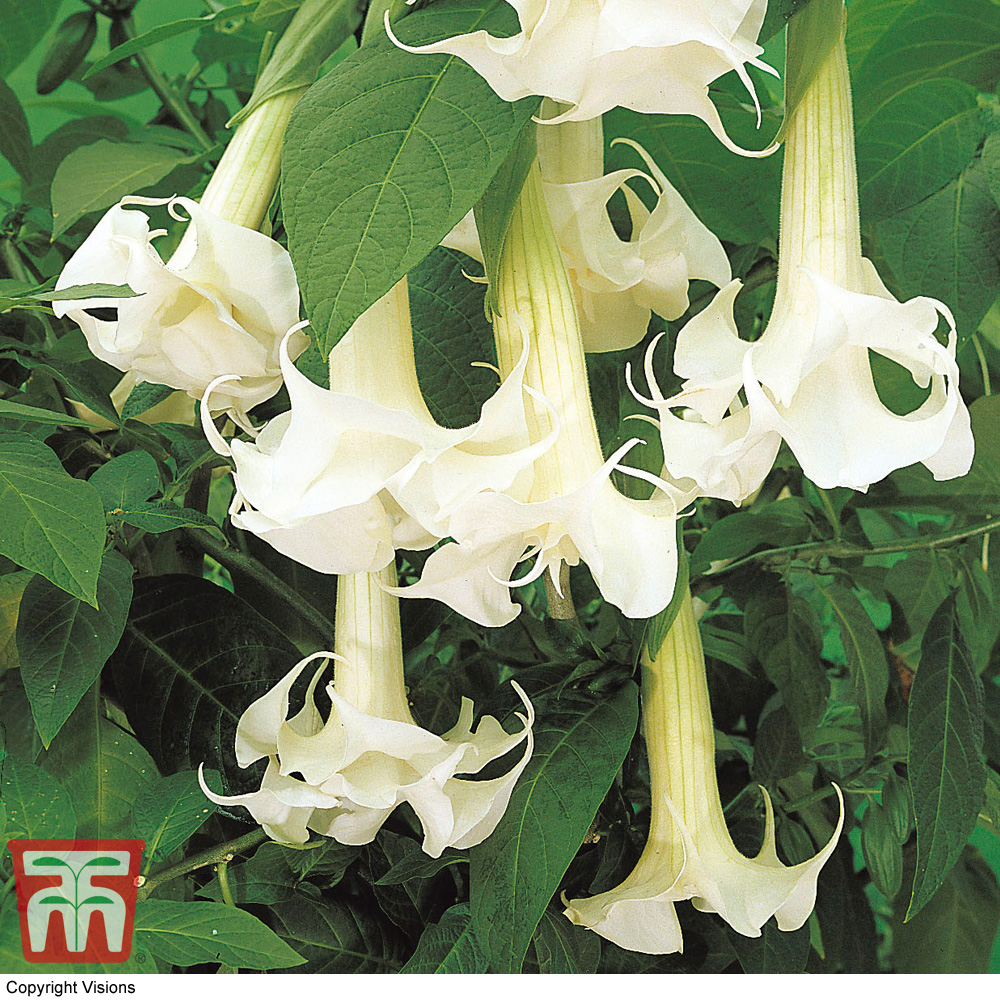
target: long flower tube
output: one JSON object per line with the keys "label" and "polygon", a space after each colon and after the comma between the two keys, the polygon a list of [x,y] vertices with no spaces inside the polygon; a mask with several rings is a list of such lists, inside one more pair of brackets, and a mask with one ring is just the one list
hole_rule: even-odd
{"label": "long flower tube", "polygon": [[659,0],[654,4],[639,0],[507,0],[518,16],[520,31],[509,37],[495,37],[483,29],[416,48],[397,40],[386,14],[386,28],[395,44],[414,53],[448,53],[464,59],[504,100],[513,101],[535,94],[569,106],[554,121],[585,121],[619,106],[645,113],[688,114],[700,117],[729,149],[748,155],[768,155],[773,147],[758,153],[742,149],[731,141],[708,94],[708,84],[734,69],[757,105],[756,94],[747,70],[749,64],[772,74],[775,70],[758,59],[763,50],[757,43],[768,0]]}
{"label": "long flower tube", "polygon": [[[501,256],[494,329],[500,373],[512,373],[522,361],[525,329],[530,341],[524,382],[536,392],[528,401],[528,425],[532,442],[546,441],[558,431],[554,444],[535,460],[530,490],[517,483],[512,490],[479,493],[454,511],[448,526],[454,541],[435,551],[426,562],[420,582],[398,591],[401,595],[435,597],[478,623],[502,625],[514,619],[518,610],[508,590],[548,572],[558,588],[561,566],[586,562],[604,597],[631,617],[650,617],[666,606],[673,592],[677,562],[675,520],[678,509],[691,498],[663,482],[649,501],[626,499],[609,480],[635,442],[629,442],[605,460],[593,414],[575,298],[547,211],[538,164],[534,164],[517,201]],[[535,566],[518,580],[513,579],[514,569],[527,550]]]}
{"label": "long flower tube", "polygon": [[[476,845],[492,833],[507,807],[513,788],[532,754],[534,711],[520,688],[514,685],[525,706],[521,732],[509,735],[493,717],[485,716],[473,730],[473,704],[463,698],[456,726],[440,737],[417,725],[410,712],[404,678],[398,599],[388,592],[396,581],[394,565],[376,574],[349,575],[338,578],[335,653],[319,652],[300,661],[272,690],[252,704],[241,717],[236,734],[236,757],[242,767],[267,758],[268,765],[260,790],[245,795],[221,796],[211,791],[201,777],[203,791],[217,804],[245,806],[273,840],[304,844],[312,831],[346,844],[370,843],[393,810],[404,801],[411,805],[424,830],[423,851],[436,858],[448,846],[462,848]],[[524,745],[523,753],[507,772],[493,779],[473,780],[461,776],[478,774],[485,766]],[[334,679],[325,689],[332,705],[325,720],[313,698],[327,659],[335,660]],[[288,719],[290,689],[311,665],[314,671],[306,689],[304,707]]]}
{"label": "long flower tube", "polygon": [[689,898],[697,910],[719,914],[737,933],[756,938],[772,915],[782,931],[801,928],[814,908],[818,875],[835,848],[843,826],[844,802],[839,788],[840,815],[831,839],[812,859],[791,867],[783,866],[776,853],[774,813],[769,797],[762,787],[766,819],[763,843],[757,856],[747,859],[735,847],[725,822],[716,775],[714,737],[703,651],[689,591],[655,656],[645,647],[642,660],[643,724],[651,778],[651,824],[647,844],[635,868],[620,886],[587,899],[564,900],[568,919],[627,949],[656,955],[682,951],[683,941],[674,903]]}
{"label": "long flower tube", "polygon": [[523,387],[527,344],[498,391],[484,404],[479,421],[462,429],[439,426],[427,409],[416,374],[407,282],[403,279],[361,316],[330,354],[330,390],[321,388],[296,369],[284,345],[280,351],[280,364],[292,409],[269,422],[252,441],[224,441],[210,420],[213,393],[232,377],[222,376],[210,385],[202,411],[204,430],[217,452],[234,457],[236,491],[231,511],[234,525],[254,533],[286,555],[322,573],[377,572],[392,562],[396,548],[424,549],[448,535],[451,514],[480,490],[503,490],[531,475],[532,462],[550,445],[555,433],[533,443],[529,440],[526,407],[531,392]]}
{"label": "long flower tube", "polygon": [[[647,356],[647,378],[660,419],[666,468],[671,476],[692,477],[706,494],[738,502],[758,488],[771,466],[782,438],[790,445],[806,475],[822,488],[844,486],[863,491],[896,469],[922,461],[938,480],[963,476],[970,467],[974,448],[967,409],[959,393],[954,320],[945,304],[923,296],[899,303],[883,285],[870,261],[862,256],[850,86],[842,24],[840,36],[789,118],[784,158],[778,276],[774,308],[765,330],[755,343],[739,339],[732,308],[741,283],[733,281],[678,336],[673,370],[685,380],[681,392],[669,399],[660,394]],[[917,385],[929,390],[924,402],[905,416],[893,412],[878,398],[869,353],[874,352],[905,368]],[[789,48],[808,46],[817,18],[828,15],[829,3],[807,7],[789,26]],[[946,345],[935,337],[941,319],[949,327]],[[694,419],[683,419],[672,411],[683,406]]]}
{"label": "long flower tube", "polygon": [[[699,220],[645,150],[630,140],[616,140],[631,145],[649,170],[623,169],[604,175],[604,137],[601,117],[583,121],[570,121],[537,129],[538,157],[546,203],[576,298],[584,350],[590,352],[622,350],[634,346],[645,336],[652,312],[668,320],[676,319],[687,310],[689,280],[703,277],[720,288],[732,280],[729,260],[719,240]],[[443,243],[484,261],[472,211]],[[619,190],[624,195],[631,222],[631,237],[623,241],[614,229],[606,206]],[[648,210],[633,185],[647,185],[657,199],[653,211]]]}
{"label": "long flower tube", "polygon": [[[291,258],[279,244],[257,231],[266,215],[278,183],[282,135],[292,110],[305,87],[272,97],[254,109],[238,127],[198,203],[186,198],[158,199],[126,198],[109,210],[67,263],[57,281],[56,289],[91,283],[125,284],[140,295],[130,299],[97,298],[54,303],[55,314],[68,316],[80,326],[95,356],[130,375],[133,381],[164,384],[201,400],[209,383],[222,372],[240,373],[242,380],[212,397],[215,410],[229,412],[239,424],[248,425],[247,410],[276,394],[281,384],[278,348],[286,332],[298,319],[299,295]],[[177,250],[164,262],[153,244],[166,230],[151,230],[149,216],[129,207],[166,205],[172,218],[189,223]],[[288,347],[294,357],[303,351],[308,340],[300,334]],[[117,309],[115,319],[100,319],[93,310]]]}

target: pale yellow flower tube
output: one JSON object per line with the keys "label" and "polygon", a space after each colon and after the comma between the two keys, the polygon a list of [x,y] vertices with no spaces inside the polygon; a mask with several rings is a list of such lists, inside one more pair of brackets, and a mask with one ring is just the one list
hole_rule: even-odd
{"label": "pale yellow flower tube", "polygon": [[651,824],[647,844],[635,868],[619,887],[590,898],[567,901],[566,917],[627,949],[654,954],[681,952],[683,943],[674,903],[689,898],[698,910],[717,913],[741,934],[755,938],[773,915],[781,930],[795,930],[805,923],[815,904],[817,877],[836,846],[843,824],[843,797],[837,788],[842,811],[832,838],[814,858],[786,868],[776,855],[774,817],[770,799],[762,788],[767,820],[762,848],[755,858],[745,858],[734,845],[724,817],[715,768],[715,745],[704,657],[689,591],[684,597],[675,620],[655,656],[646,647],[642,659],[643,726],[651,776]]}

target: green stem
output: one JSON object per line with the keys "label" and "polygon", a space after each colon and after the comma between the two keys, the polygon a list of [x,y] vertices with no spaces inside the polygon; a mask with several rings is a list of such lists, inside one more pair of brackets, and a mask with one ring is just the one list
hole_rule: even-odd
{"label": "green stem", "polygon": [[[214,148],[214,143],[204,131],[188,104],[174,89],[166,78],[152,62],[143,50],[134,54],[136,62],[148,82],[161,101],[181,124],[206,151]],[[125,34],[130,41],[136,36],[135,26],[131,15],[121,19],[121,24]]]}
{"label": "green stem", "polygon": [[931,550],[992,532],[1000,525],[1000,516],[973,527],[944,533],[929,539],[885,544],[868,547],[835,541],[825,541],[786,546],[760,551],[739,559],[712,573],[700,574],[705,576],[722,574],[749,563],[768,560],[783,555],[791,557],[806,556],[810,561],[823,556],[835,559],[848,559],[916,551]]}
{"label": "green stem", "polygon": [[979,362],[984,388],[984,396],[988,397],[992,394],[990,377],[988,365],[979,336],[974,332],[971,337],[971,340]]}
{"label": "green stem", "polygon": [[167,882],[202,868],[229,862],[238,854],[262,843],[268,839],[262,829],[256,829],[241,837],[209,849],[157,873],[141,882],[137,891],[137,902],[142,902],[157,888]]}
{"label": "green stem", "polygon": [[228,860],[224,860],[217,865],[217,873],[223,902],[227,905],[232,906],[236,905],[232,892],[228,876]]}
{"label": "green stem", "polygon": [[834,534],[834,540],[840,541],[841,537],[841,525],[838,517],[829,498],[827,491],[818,487],[816,488],[829,522],[831,524]]}
{"label": "green stem", "polygon": [[279,577],[271,572],[254,559],[246,555],[233,546],[221,542],[204,530],[180,529],[191,544],[197,547],[228,569],[247,575],[296,612],[301,619],[315,628],[324,641],[330,642],[334,634],[333,623],[323,615],[307,600],[303,598]]}

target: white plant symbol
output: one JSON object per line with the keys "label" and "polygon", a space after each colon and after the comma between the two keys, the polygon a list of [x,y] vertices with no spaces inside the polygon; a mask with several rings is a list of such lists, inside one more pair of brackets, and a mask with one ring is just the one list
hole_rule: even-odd
{"label": "white plant symbol", "polygon": [[26,908],[30,947],[33,952],[44,951],[50,919],[58,911],[63,917],[68,951],[79,952],[85,949],[90,919],[95,912],[103,913],[108,949],[114,953],[122,950],[126,917],[126,904],[120,894],[108,888],[90,884],[94,875],[128,875],[130,855],[127,851],[97,851],[66,850],[62,851],[25,851],[24,856],[25,876],[58,875],[61,880],[59,886],[48,886],[36,892],[30,897]]}

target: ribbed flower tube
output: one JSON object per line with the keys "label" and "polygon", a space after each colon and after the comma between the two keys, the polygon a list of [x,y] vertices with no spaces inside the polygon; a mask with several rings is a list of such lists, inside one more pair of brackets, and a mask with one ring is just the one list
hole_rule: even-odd
{"label": "ribbed flower tube", "polygon": [[[685,380],[681,392],[666,400],[658,389],[649,357],[646,370],[652,398],[647,401],[659,411],[666,469],[673,478],[692,477],[705,494],[739,502],[760,487],[784,438],[809,478],[822,488],[849,487],[863,492],[894,470],[922,461],[938,480],[963,476],[971,465],[973,445],[968,412],[959,392],[954,319],[945,304],[925,296],[897,302],[862,253],[850,83],[844,36],[844,7],[835,0],[816,0],[790,22],[788,35],[789,65],[816,66],[808,48],[836,35],[789,117],[783,168],[778,276],[774,309],[763,333],[754,343],[739,339],[732,308],[742,284],[736,279],[678,334],[673,370]],[[898,414],[882,401],[873,374],[871,351],[906,369],[916,385],[927,390],[925,401],[910,413]],[[945,344],[935,334],[942,319],[949,329]],[[687,407],[687,420],[671,410]]]}
{"label": "ribbed flower tube", "polygon": [[715,744],[704,657],[689,591],[659,650],[651,655],[647,646],[642,657],[643,725],[651,779],[651,823],[647,843],[635,868],[619,887],[593,897],[567,901],[566,917],[627,949],[653,954],[682,951],[682,933],[673,904],[689,898],[698,910],[717,913],[742,935],[758,937],[764,924],[774,915],[781,930],[794,930],[803,925],[814,907],[818,874],[834,849],[843,825],[843,800],[838,788],[842,812],[832,837],[815,857],[798,865],[785,868],[776,855],[774,817],[770,800],[763,788],[766,822],[762,850],[753,858],[745,858],[734,845],[724,817],[715,768]]}

